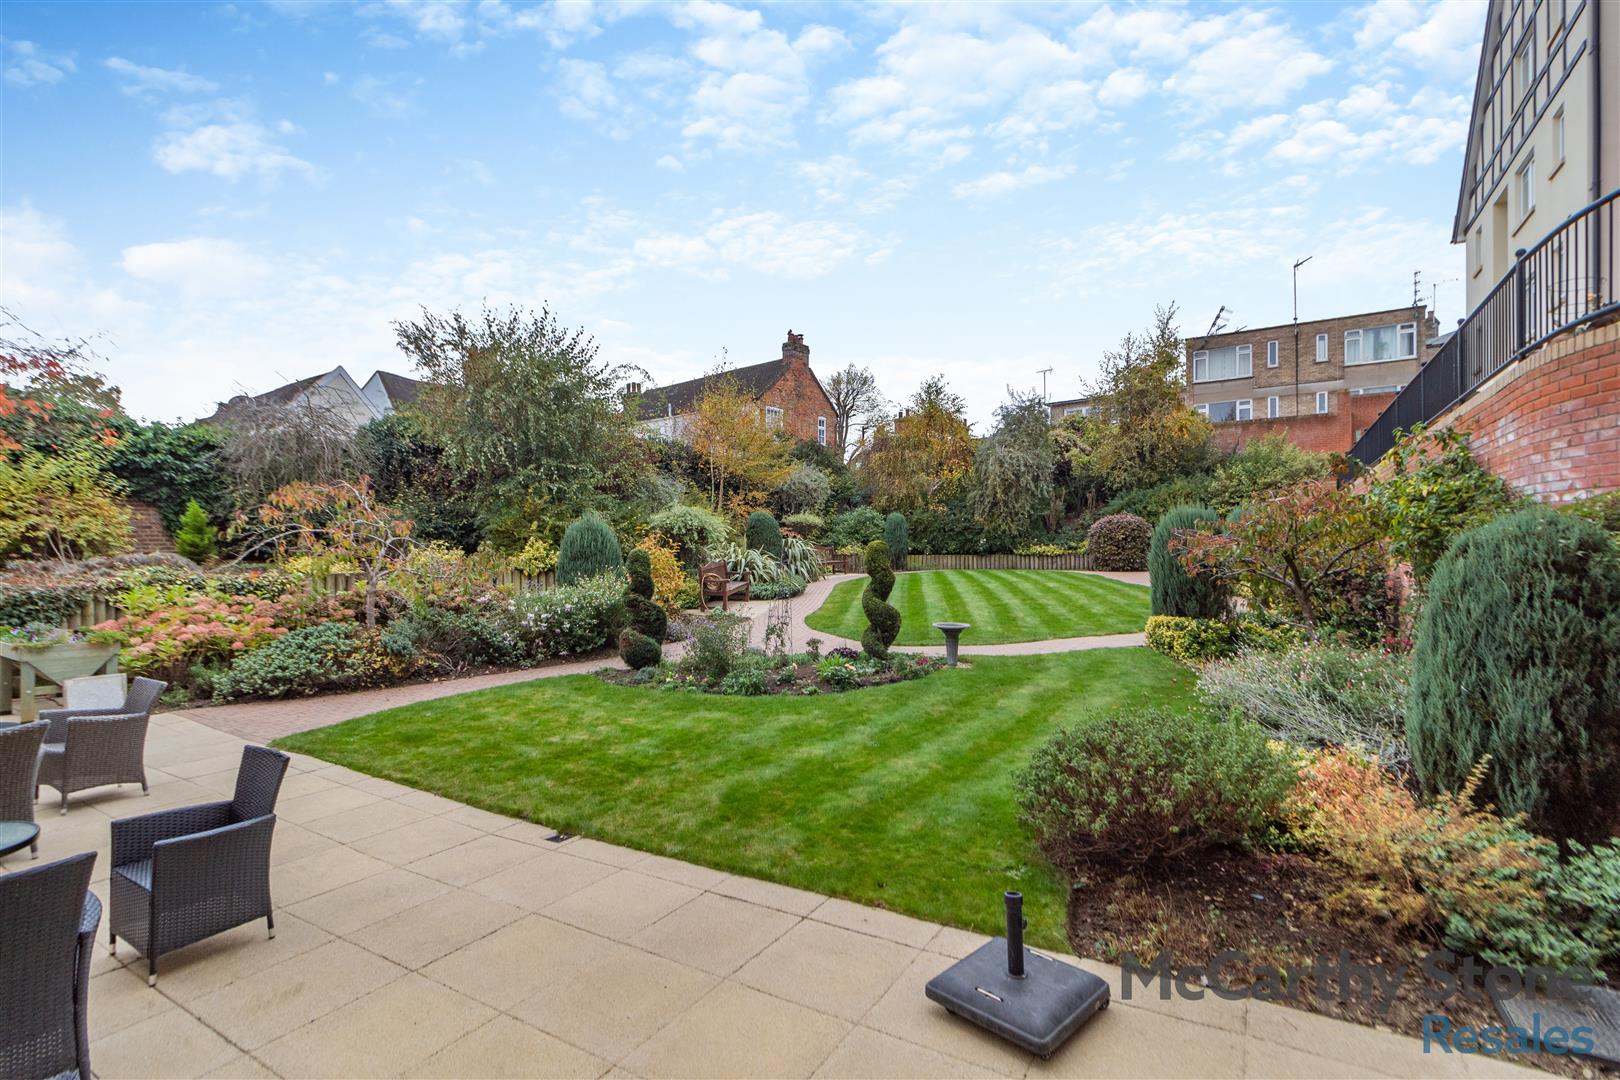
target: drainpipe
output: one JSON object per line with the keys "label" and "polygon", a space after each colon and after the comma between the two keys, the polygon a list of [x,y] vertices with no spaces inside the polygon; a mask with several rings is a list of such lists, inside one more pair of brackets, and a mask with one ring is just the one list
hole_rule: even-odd
{"label": "drainpipe", "polygon": [[1591,37],[1593,45],[1591,60],[1593,66],[1592,85],[1593,99],[1592,103],[1593,153],[1591,188],[1589,202],[1595,202],[1603,196],[1602,169],[1602,135],[1603,131],[1602,106],[1601,27],[1601,12],[1603,5],[1600,1],[1591,5],[1592,32]]}

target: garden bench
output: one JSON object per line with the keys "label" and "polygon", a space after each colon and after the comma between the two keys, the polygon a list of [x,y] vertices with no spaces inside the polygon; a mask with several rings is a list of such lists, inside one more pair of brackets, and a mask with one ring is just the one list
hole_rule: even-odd
{"label": "garden bench", "polygon": [[728,566],[723,560],[702,564],[699,575],[702,606],[707,608],[711,600],[719,599],[723,610],[728,610],[730,599],[737,598],[743,600],[751,600],[751,580],[746,574],[739,580],[731,579]]}

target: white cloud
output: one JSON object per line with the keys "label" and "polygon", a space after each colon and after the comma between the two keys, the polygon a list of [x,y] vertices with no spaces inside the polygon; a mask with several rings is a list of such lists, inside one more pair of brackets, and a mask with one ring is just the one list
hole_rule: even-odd
{"label": "white cloud", "polygon": [[1200,111],[1251,105],[1274,106],[1282,103],[1314,77],[1326,73],[1334,66],[1327,58],[1311,50],[1298,36],[1260,12],[1244,12],[1230,16],[1219,16],[1188,28],[1201,45],[1165,83],[1166,88]]}
{"label": "white cloud", "polygon": [[686,165],[677,157],[670,154],[665,154],[658,159],[655,164],[657,168],[663,171],[680,174],[686,172]]}
{"label": "white cloud", "polygon": [[176,69],[167,69],[141,65],[120,57],[110,57],[103,63],[119,77],[121,93],[150,100],[167,93],[211,93],[218,89],[218,85],[211,80]]}
{"label": "white cloud", "polygon": [[1145,71],[1139,68],[1127,67],[1114,70],[1106,77],[1097,93],[1098,102],[1106,106],[1119,106],[1129,104],[1144,96],[1153,87],[1153,81]]}
{"label": "white cloud", "polygon": [[627,107],[620,97],[604,65],[595,61],[565,59],[559,62],[558,94],[560,111],[570,118],[595,126],[601,134],[613,139],[622,140],[628,138],[638,120],[637,111]]}
{"label": "white cloud", "polygon": [[204,237],[129,246],[123,250],[121,264],[127,274],[143,282],[172,286],[189,295],[229,295],[261,281],[270,271],[268,263],[232,240]]}
{"label": "white cloud", "polygon": [[168,132],[157,139],[153,154],[159,165],[171,173],[200,171],[234,181],[253,174],[269,180],[284,172],[300,173],[313,179],[320,173],[311,163],[297,157],[277,142],[265,126],[240,116],[235,109],[228,109],[219,120]]}
{"label": "white cloud", "polygon": [[43,51],[36,43],[26,40],[11,40],[0,38],[5,48],[4,78],[6,83],[18,87],[26,87],[55,84],[76,70],[76,65],[70,56]]}
{"label": "white cloud", "polygon": [[1381,0],[1360,11],[1361,24],[1354,37],[1358,57],[1387,57],[1386,63],[1393,69],[1413,69],[1456,78],[1466,77],[1476,69],[1482,40],[1485,4],[1438,1]]}
{"label": "white cloud", "polygon": [[1059,180],[1074,173],[1073,165],[1050,166],[1031,165],[1018,172],[998,171],[974,180],[958,183],[951,189],[957,198],[981,199],[998,197],[1023,189]]}
{"label": "white cloud", "polygon": [[368,75],[355,80],[350,89],[351,96],[376,115],[388,117],[401,117],[411,112],[415,103],[413,90],[398,87],[394,78],[384,78]]}
{"label": "white cloud", "polygon": [[813,278],[825,276],[850,259],[871,255],[877,249],[861,231],[827,220],[793,220],[776,211],[716,212],[705,226],[696,232],[653,231],[634,239],[631,250],[637,262],[657,268],[677,270],[721,281],[738,269],[790,278]]}

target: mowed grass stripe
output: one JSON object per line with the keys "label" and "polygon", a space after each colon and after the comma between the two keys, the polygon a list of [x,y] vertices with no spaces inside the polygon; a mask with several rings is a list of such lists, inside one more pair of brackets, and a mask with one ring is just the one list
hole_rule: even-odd
{"label": "mowed grass stripe", "polygon": [[1105,649],[1037,657],[991,657],[916,681],[848,693],[742,699],[609,685],[587,675],[546,679],[407,706],[287,738],[280,745],[488,809],[629,846],[990,933],[1000,924],[1002,890],[1018,887],[1029,897],[1032,943],[1063,947],[1064,891],[1017,824],[1013,776],[1050,732],[1085,715],[1150,702],[1174,709],[1191,707],[1193,677],[1186,669],[1146,649]]}
{"label": "mowed grass stripe", "polygon": [[[899,573],[890,601],[901,613],[902,624],[897,646],[940,644],[942,636],[931,623],[948,620],[972,623],[962,640],[966,644],[991,644],[1137,632],[1143,629],[1148,613],[1147,588],[1079,572],[1028,570],[942,570]],[[822,605],[804,620],[814,630],[858,641],[867,624],[859,602],[866,579],[859,578],[836,585]]]}

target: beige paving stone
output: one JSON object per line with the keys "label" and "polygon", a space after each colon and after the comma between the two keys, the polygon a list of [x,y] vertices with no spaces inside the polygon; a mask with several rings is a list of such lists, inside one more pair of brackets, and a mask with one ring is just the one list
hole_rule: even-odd
{"label": "beige paving stone", "polygon": [[925,947],[938,933],[940,925],[830,897],[810,914],[809,918],[916,948]]}
{"label": "beige paving stone", "polygon": [[408,869],[457,886],[465,886],[515,865],[537,858],[549,857],[530,845],[489,834],[407,864]]}
{"label": "beige paving stone", "polygon": [[364,776],[347,785],[358,790],[377,795],[389,799],[395,799],[411,793],[415,790],[405,785],[379,777],[369,776]]}
{"label": "beige paving stone", "polygon": [[243,1048],[250,1051],[404,975],[406,970],[345,941],[336,940],[195,1000],[187,1006],[199,1018]]}
{"label": "beige paving stone", "polygon": [[1026,1075],[1032,1078],[1061,1077],[1120,1077],[1197,1078],[1240,1077],[1244,1075],[1244,1042],[1241,1035],[1197,1024],[1165,1014],[1114,1004],[1093,1018],[1047,1061],[1034,1059]]}
{"label": "beige paving stone", "polygon": [[540,955],[544,977],[535,981],[533,990],[507,1011],[521,1020],[605,1059],[618,1060],[691,1006],[719,981],[715,977],[653,954],[573,930],[571,936],[556,935]]}
{"label": "beige paving stone", "polygon": [[543,845],[553,849],[560,845],[548,838],[556,835],[557,830],[549,826],[526,821],[515,821],[499,831],[498,835],[534,845]]}
{"label": "beige paving stone", "polygon": [[1249,1040],[1246,1045],[1245,1076],[1262,1077],[1271,1080],[1352,1080],[1364,1077],[1383,1077],[1389,1075],[1376,1069],[1377,1062],[1373,1058],[1360,1065],[1342,1062],[1294,1048],[1257,1040]]}
{"label": "beige paving stone", "polygon": [[[286,912],[279,912],[276,917],[276,938],[269,938],[264,920],[256,920],[163,956],[159,959],[159,985],[164,996],[185,1004],[273,966],[308,952],[334,939],[327,931]],[[130,970],[138,975],[144,986],[145,962],[130,946],[121,943],[119,952],[130,960]]]}
{"label": "beige paving stone", "polygon": [[396,865],[404,865],[479,838],[482,834],[474,829],[448,821],[436,816],[427,816],[403,827],[377,833],[352,843],[354,849]]}
{"label": "beige paving stone", "polygon": [[192,782],[215,793],[219,797],[231,797],[234,793],[239,769],[237,763],[228,768],[192,778]]}
{"label": "beige paving stone", "polygon": [[273,1080],[278,1075],[248,1054],[242,1054],[204,1075],[208,1078],[218,1078],[218,1080],[259,1080],[266,1078]]}
{"label": "beige paving stone", "polygon": [[414,789],[410,794],[399,796],[395,801],[433,815],[441,814],[461,808],[462,804],[430,792]]}
{"label": "beige paving stone", "polygon": [[451,890],[440,896],[372,924],[350,935],[349,940],[408,968],[415,970],[502,928],[523,916],[523,910],[466,890]]}
{"label": "beige paving stone", "polygon": [[237,1057],[240,1050],[194,1017],[179,1009],[170,1009],[94,1042],[90,1046],[91,1065],[96,1076],[102,1079],[166,1077],[199,1077]]}
{"label": "beige paving stone", "polygon": [[622,868],[633,866],[647,857],[646,853],[585,837],[576,837],[559,844],[561,849],[572,855],[605,863]]}
{"label": "beige paving stone", "polygon": [[672,881],[702,890],[709,889],[731,876],[723,872],[659,855],[650,855],[634,864],[635,872]]}
{"label": "beige paving stone", "polygon": [[341,786],[322,772],[298,772],[290,769],[288,774],[284,777],[282,786],[278,795],[278,801],[294,799],[313,794],[334,789]]}
{"label": "beige paving stone", "polygon": [[808,1077],[831,1054],[851,1027],[846,1022],[737,984],[723,983],[624,1059],[625,1066],[644,1077]]}
{"label": "beige paving stone", "polygon": [[992,939],[989,936],[946,926],[941,928],[934,938],[927,944],[927,951],[957,959],[963,959]]}
{"label": "beige paving stone", "polygon": [[531,914],[424,967],[423,974],[504,1011],[556,976],[560,957],[583,955],[600,940],[577,929]]}
{"label": "beige paving stone", "polygon": [[277,811],[278,818],[302,824],[345,811],[352,810],[379,801],[379,797],[341,785],[335,785],[329,789],[289,799],[278,798]]}
{"label": "beige paving stone", "polygon": [[370,924],[414,907],[446,892],[450,887],[439,881],[399,868],[391,868],[351,884],[334,889],[290,907],[290,913],[334,934],[346,936]]}
{"label": "beige paving stone", "polygon": [[471,806],[460,805],[454,810],[447,811],[442,815],[445,819],[474,828],[482,832],[498,832],[516,823],[516,819],[508,817]]}
{"label": "beige paving stone", "polygon": [[[1550,1075],[1526,1065],[1496,1056],[1477,1054],[1453,1054],[1448,1057],[1437,1054],[1426,1055],[1426,1060],[1461,1064],[1464,1075],[1482,1080],[1511,1080]],[[1420,1074],[1408,1073],[1407,1076],[1415,1076]]]}
{"label": "beige paving stone", "polygon": [[744,984],[850,1021],[860,1020],[883,995],[912,962],[916,950],[820,922],[802,921],[743,966],[734,977]]}
{"label": "beige paving stone", "polygon": [[606,864],[576,858],[560,852],[547,852],[539,858],[532,859],[490,876],[470,886],[475,892],[532,911],[538,911],[618,871]]}
{"label": "beige paving stone", "polygon": [[815,1072],[814,1076],[828,1080],[881,1080],[891,1078],[978,1078],[1008,1075],[977,1065],[952,1058],[938,1052],[865,1027],[855,1027]]}
{"label": "beige paving stone", "polygon": [[104,1038],[176,1007],[172,1001],[148,986],[145,976],[120,968],[91,978],[88,1001],[89,1030],[92,1041]]}
{"label": "beige paving stone", "polygon": [[408,826],[428,816],[421,811],[403,806],[390,799],[381,799],[374,803],[307,822],[304,827],[343,843],[351,843],[378,833]]}
{"label": "beige paving stone", "polygon": [[509,1016],[499,1015],[494,1019],[441,1050],[408,1072],[406,1076],[428,1078],[553,1078],[594,1077],[602,1075],[608,1068],[608,1063]]}
{"label": "beige paving stone", "polygon": [[276,903],[282,906],[291,906],[311,897],[354,882],[389,869],[389,864],[347,847],[339,845],[280,865],[272,864],[271,891]]}
{"label": "beige paving stone", "polygon": [[336,841],[294,823],[277,820],[273,834],[271,857],[272,866],[283,864],[336,847]]}
{"label": "beige paving stone", "polygon": [[256,1055],[281,1075],[349,1077],[398,1075],[494,1017],[494,1010],[417,974],[410,974],[341,1007],[257,1050]]}
{"label": "beige paving stone", "polygon": [[796,916],[731,898],[705,892],[634,935],[629,941],[633,945],[717,975],[729,975],[800,921]]}
{"label": "beige paving stone", "polygon": [[1345,1062],[1364,1063],[1381,1072],[1405,1076],[1416,1070],[1418,1075],[1442,1074],[1459,1077],[1465,1071],[1460,1055],[1424,1054],[1420,1040],[1306,1011],[1268,1002],[1249,1002],[1246,1031],[1252,1041],[1272,1043]]}
{"label": "beige paving stone", "polygon": [[911,1043],[927,1047],[952,1058],[970,1062],[1000,1074],[1021,1075],[1031,1059],[1030,1055],[976,1026],[950,1014],[942,1007],[926,998],[924,988],[928,980],[950,966],[951,959],[932,953],[919,953],[863,1018],[862,1024]]}
{"label": "beige paving stone", "polygon": [[674,882],[642,875],[633,870],[624,870],[589,885],[547,907],[543,912],[548,916],[616,940],[625,941],[644,928],[700,895],[698,890]]}
{"label": "beige paving stone", "polygon": [[1060,961],[1076,965],[1099,976],[1109,983],[1112,1002],[1117,1005],[1158,1013],[1237,1033],[1243,1033],[1251,1002],[1244,1000],[1232,1001],[1219,998],[1212,993],[1206,993],[1203,998],[1195,1000],[1180,996],[1172,986],[1169,998],[1161,997],[1157,979],[1145,988],[1138,977],[1131,980],[1127,1000],[1124,976],[1119,967],[1098,961],[1043,950],[1044,954]]}
{"label": "beige paving stone", "polygon": [[[224,770],[234,771],[240,767],[241,754],[239,750],[225,751],[212,756],[177,762],[168,766],[164,771],[175,778],[190,780]],[[149,784],[152,779],[149,773],[148,778]]]}

